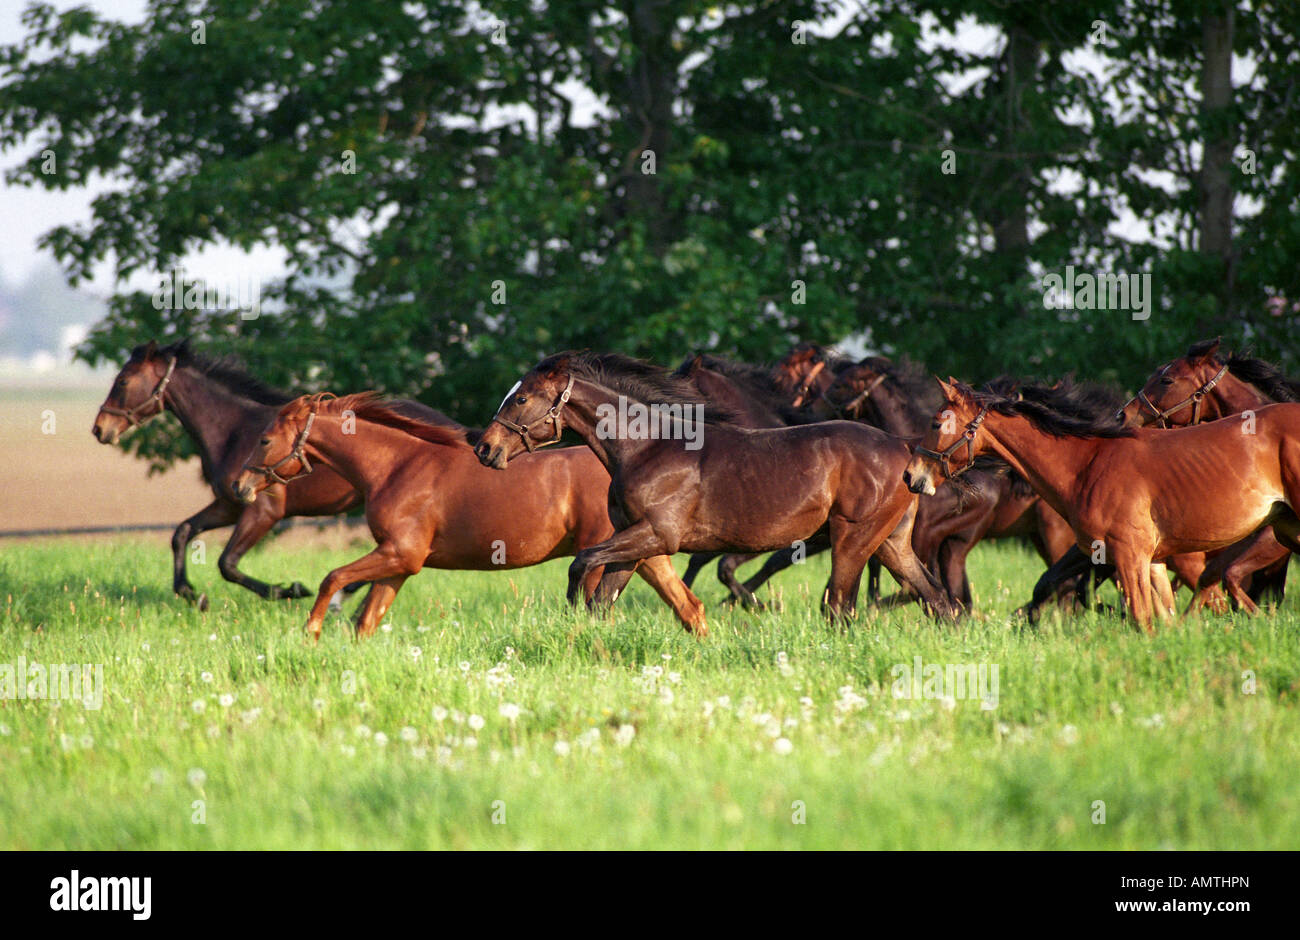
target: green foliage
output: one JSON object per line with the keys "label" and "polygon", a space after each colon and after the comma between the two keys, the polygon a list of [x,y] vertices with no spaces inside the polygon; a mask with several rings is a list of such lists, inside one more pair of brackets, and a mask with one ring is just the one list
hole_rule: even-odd
{"label": "green foliage", "polygon": [[[10,181],[59,189],[107,177],[115,188],[95,201],[91,223],[56,227],[44,239],[75,283],[107,258],[120,276],[168,270],[191,250],[218,243],[287,253],[288,276],[263,288],[264,316],[245,321],[229,310],[155,311],[147,294],[121,294],[79,353],[89,362],[118,362],[142,340],[194,334],[208,349],[239,352],[267,380],[300,390],[371,388],[422,398],[472,424],[485,422],[503,389],[543,355],[568,347],[612,348],[669,363],[697,348],[766,361],[800,338],[830,343],[863,332],[874,346],[974,380],[1005,372],[1053,377],[1069,371],[1131,386],[1193,341],[1215,333],[1297,370],[1300,127],[1289,90],[1300,79],[1295,20],[1282,9],[1237,10],[1234,47],[1257,66],[1226,109],[1201,108],[1202,22],[1222,9],[1196,0],[1101,0],[1050,6],[966,0],[897,0],[846,7],[824,0],[715,5],[694,0],[552,3],[500,0],[481,14],[450,0],[387,4],[152,0],[140,25],[113,24],[91,10],[30,6],[23,41],[0,49],[0,146],[30,148]],[[1149,321],[1134,321],[1127,311],[1046,310],[1041,278],[1074,265],[1083,272],[1150,273],[1156,301]],[[1258,171],[1232,173],[1238,203],[1231,259],[1200,251],[1199,155],[1209,138],[1232,141],[1238,168],[1252,151]],[[990,28],[995,39],[973,52],[933,38],[961,23]],[[1166,223],[1145,242],[1118,234],[1127,216]],[[131,445],[164,461],[179,444],[159,431]],[[599,106],[574,110],[574,85],[591,89]],[[59,173],[40,172],[44,151],[57,154]]]}

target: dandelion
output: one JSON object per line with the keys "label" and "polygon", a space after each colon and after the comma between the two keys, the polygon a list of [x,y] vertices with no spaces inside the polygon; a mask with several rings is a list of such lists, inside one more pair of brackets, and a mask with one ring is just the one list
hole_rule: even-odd
{"label": "dandelion", "polygon": [[466,661],[461,661],[459,664],[459,668],[463,673],[468,673],[471,667],[470,663]]}
{"label": "dandelion", "polygon": [[196,713],[202,714],[206,709],[206,702],[200,699],[192,701],[192,710]]}
{"label": "dandelion", "polygon": [[409,650],[411,657],[414,662],[419,662],[422,654],[422,649],[417,646],[412,646]]}
{"label": "dandelion", "polygon": [[206,671],[201,673],[200,678],[205,683],[210,683],[213,681],[213,677],[212,673]]}
{"label": "dandelion", "polygon": [[224,693],[220,695],[218,701],[222,708],[227,708],[234,704],[235,696],[229,693]]}
{"label": "dandelion", "polygon": [[373,737],[373,741],[376,746],[383,747],[387,745],[389,738],[384,732],[376,732]]}
{"label": "dandelion", "polygon": [[520,714],[521,710],[517,704],[507,703],[502,703],[499,707],[499,714],[504,718],[511,722],[516,721]]}
{"label": "dandelion", "polygon": [[165,770],[161,768],[156,768],[151,771],[150,778],[152,783],[159,786],[164,785],[167,781],[167,775]]}
{"label": "dandelion", "polygon": [[571,746],[568,741],[561,740],[557,740],[554,745],[554,752],[561,757],[567,757],[571,752]]}
{"label": "dandelion", "polygon": [[477,748],[478,742],[476,737],[472,736],[467,736],[462,742],[464,747],[468,749],[473,749]]}
{"label": "dandelion", "polygon": [[674,694],[671,689],[665,687],[660,690],[658,699],[661,705],[671,705],[674,700]]}
{"label": "dandelion", "polygon": [[392,632],[393,628],[391,623],[386,623],[380,626],[381,632],[388,633]]}
{"label": "dandelion", "polygon": [[372,731],[367,725],[363,724],[356,726],[354,733],[359,737],[365,739],[371,737]]}
{"label": "dandelion", "polygon": [[1072,745],[1076,743],[1078,739],[1078,730],[1075,726],[1067,724],[1061,730],[1060,736],[1063,743],[1067,745]]}
{"label": "dandelion", "polygon": [[414,727],[406,726],[401,729],[400,734],[401,739],[406,742],[414,742],[418,737],[418,732]]}
{"label": "dandelion", "polygon": [[441,706],[433,706],[431,713],[434,722],[441,723],[448,717],[448,713],[447,709]]}
{"label": "dandelion", "polygon": [[187,780],[190,785],[197,789],[202,788],[207,778],[206,772],[199,768],[191,768],[187,773]]}
{"label": "dandelion", "polygon": [[88,734],[82,736],[79,741],[79,744],[82,749],[91,749],[94,745],[94,737]]}
{"label": "dandelion", "polygon": [[321,713],[325,710],[326,704],[325,700],[322,698],[317,698],[313,700],[312,706],[314,711]]}
{"label": "dandelion", "polygon": [[621,724],[614,734],[614,740],[617,745],[621,747],[626,747],[631,743],[636,733],[636,729],[634,725],[628,724]]}
{"label": "dandelion", "polygon": [[150,651],[151,647],[150,643],[144,642],[142,645],[142,651],[146,653]]}
{"label": "dandelion", "polygon": [[478,731],[484,727],[485,721],[482,716],[475,714],[471,714],[468,718],[467,724],[471,730]]}
{"label": "dandelion", "polygon": [[773,751],[779,755],[786,755],[792,752],[793,748],[792,742],[788,738],[780,737],[773,742]]}

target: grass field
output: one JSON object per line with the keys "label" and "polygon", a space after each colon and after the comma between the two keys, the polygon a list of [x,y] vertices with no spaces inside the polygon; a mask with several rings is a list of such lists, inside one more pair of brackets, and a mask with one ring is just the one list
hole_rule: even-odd
{"label": "grass field", "polygon": [[[0,545],[0,663],[104,664],[102,708],[44,700],[0,700],[0,848],[533,848],[1106,848],[1296,848],[1300,843],[1300,608],[1294,596],[1271,616],[1206,618],[1145,638],[1108,613],[1054,619],[1035,632],[1012,625],[1008,615],[1027,595],[1041,565],[1026,549],[1009,544],[977,548],[971,570],[983,613],[957,627],[927,623],[914,608],[884,614],[865,610],[848,630],[824,623],[814,604],[826,575],[824,555],[776,579],[779,610],[757,614],[725,610],[710,569],[700,580],[713,634],[703,643],[685,636],[646,586],[635,583],[607,621],[567,609],[560,598],[565,562],[509,573],[426,572],[409,582],[377,637],[358,644],[336,617],[317,648],[300,636],[308,601],[268,603],[220,581],[213,563],[193,566],[192,576],[214,601],[205,615],[171,598],[165,543],[145,538]],[[953,695],[894,698],[894,665],[997,664],[996,708]],[[362,544],[289,545],[281,539],[248,557],[249,573],[315,583],[332,566],[360,554]]]}

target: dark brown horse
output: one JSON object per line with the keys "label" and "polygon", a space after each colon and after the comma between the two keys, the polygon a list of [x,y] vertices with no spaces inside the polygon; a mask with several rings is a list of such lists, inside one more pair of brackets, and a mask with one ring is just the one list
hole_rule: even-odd
{"label": "dark brown horse", "polygon": [[1282,543],[1296,548],[1300,530],[1300,404],[1274,404],[1258,409],[1250,433],[1223,421],[1170,431],[1120,428],[1113,422],[1094,426],[1065,418],[1037,404],[981,394],[953,380],[942,385],[947,403],[906,469],[906,479],[913,492],[933,492],[937,481],[967,465],[982,452],[997,453],[1072,525],[1078,547],[1088,552],[1103,546],[1108,561],[1115,565],[1128,608],[1136,624],[1150,630],[1153,611],[1163,618],[1173,617],[1173,596],[1160,559],[1176,554],[1213,550],[1233,544],[1264,526],[1272,526]]}
{"label": "dark brown horse", "polygon": [[822,605],[830,617],[852,614],[865,562],[876,550],[901,583],[911,585],[935,613],[952,614],[951,602],[916,558],[909,543],[916,501],[902,484],[901,474],[909,455],[905,444],[876,429],[847,422],[826,422],[786,428],[746,429],[714,420],[691,384],[654,365],[614,354],[564,353],[546,358],[510,391],[474,451],[485,465],[504,470],[512,458],[557,440],[565,424],[581,436],[611,473],[611,512],[618,532],[600,545],[579,552],[570,570],[570,595],[596,565],[607,566],[594,602],[611,602],[641,559],[681,551],[772,551],[828,530],[832,544],[832,571]]}
{"label": "dark brown horse", "polygon": [[[267,488],[287,480],[290,486],[329,469],[364,498],[366,518],[378,547],[360,559],[330,572],[323,581],[305,627],[317,639],[332,596],[352,583],[372,582],[370,591],[357,613],[356,628],[360,637],[372,633],[406,580],[423,568],[499,570],[529,566],[591,547],[614,534],[607,510],[608,474],[587,448],[567,448],[520,458],[506,474],[483,469],[473,453],[464,430],[415,420],[372,392],[342,397],[304,396],[285,405],[265,430],[234,484],[243,501],[254,504]],[[637,569],[689,627],[703,633],[703,606],[677,579],[668,557],[646,558]],[[581,585],[589,598],[600,579],[601,570],[592,568]]]}
{"label": "dark brown horse", "polygon": [[[161,347],[152,341],[136,348],[116,377],[91,429],[100,443],[115,444],[125,433],[167,411],[175,415],[198,449],[204,479],[212,489],[214,501],[179,525],[172,538],[174,592],[206,609],[207,597],[196,593],[187,576],[186,558],[189,542],[208,529],[236,526],[217,564],[222,577],[269,599],[307,597],[311,592],[300,583],[284,586],[269,585],[239,571],[241,557],[281,520],[291,516],[324,516],[342,513],[358,505],[361,497],[349,484],[328,470],[287,486],[272,486],[256,504],[248,507],[234,496],[232,485],[266,425],[290,398],[258,381],[231,360],[209,358],[192,350],[188,341]],[[406,401],[397,406],[401,412],[434,424],[460,427],[444,415],[416,402]]]}
{"label": "dark brown horse", "polygon": [[[1156,370],[1138,393],[1121,411],[1126,424],[1133,426],[1181,427],[1251,413],[1272,402],[1300,402],[1300,383],[1286,378],[1273,364],[1246,356],[1221,353],[1219,339],[1192,344],[1185,355]],[[1282,600],[1291,552],[1278,541],[1271,529],[1265,529],[1208,559],[1198,580],[1188,585],[1196,591],[1193,607],[1215,607],[1214,587],[1221,580],[1236,603],[1253,614],[1264,599]]]}

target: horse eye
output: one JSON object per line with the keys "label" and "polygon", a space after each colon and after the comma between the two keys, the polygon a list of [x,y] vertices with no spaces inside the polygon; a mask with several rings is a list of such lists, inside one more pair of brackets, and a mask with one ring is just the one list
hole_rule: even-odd
{"label": "horse eye", "polygon": [[516,404],[520,405],[524,405],[527,401],[527,397],[521,394],[517,396],[515,400]]}
{"label": "horse eye", "polygon": [[261,446],[266,447],[270,445],[271,441],[269,437],[263,437],[260,442]]}
{"label": "horse eye", "polygon": [[941,430],[941,423],[937,421],[934,421],[931,426],[931,430]]}
{"label": "horse eye", "polygon": [[1165,377],[1160,379],[1160,384],[1163,386],[1168,386],[1173,384],[1173,379],[1169,377]]}

